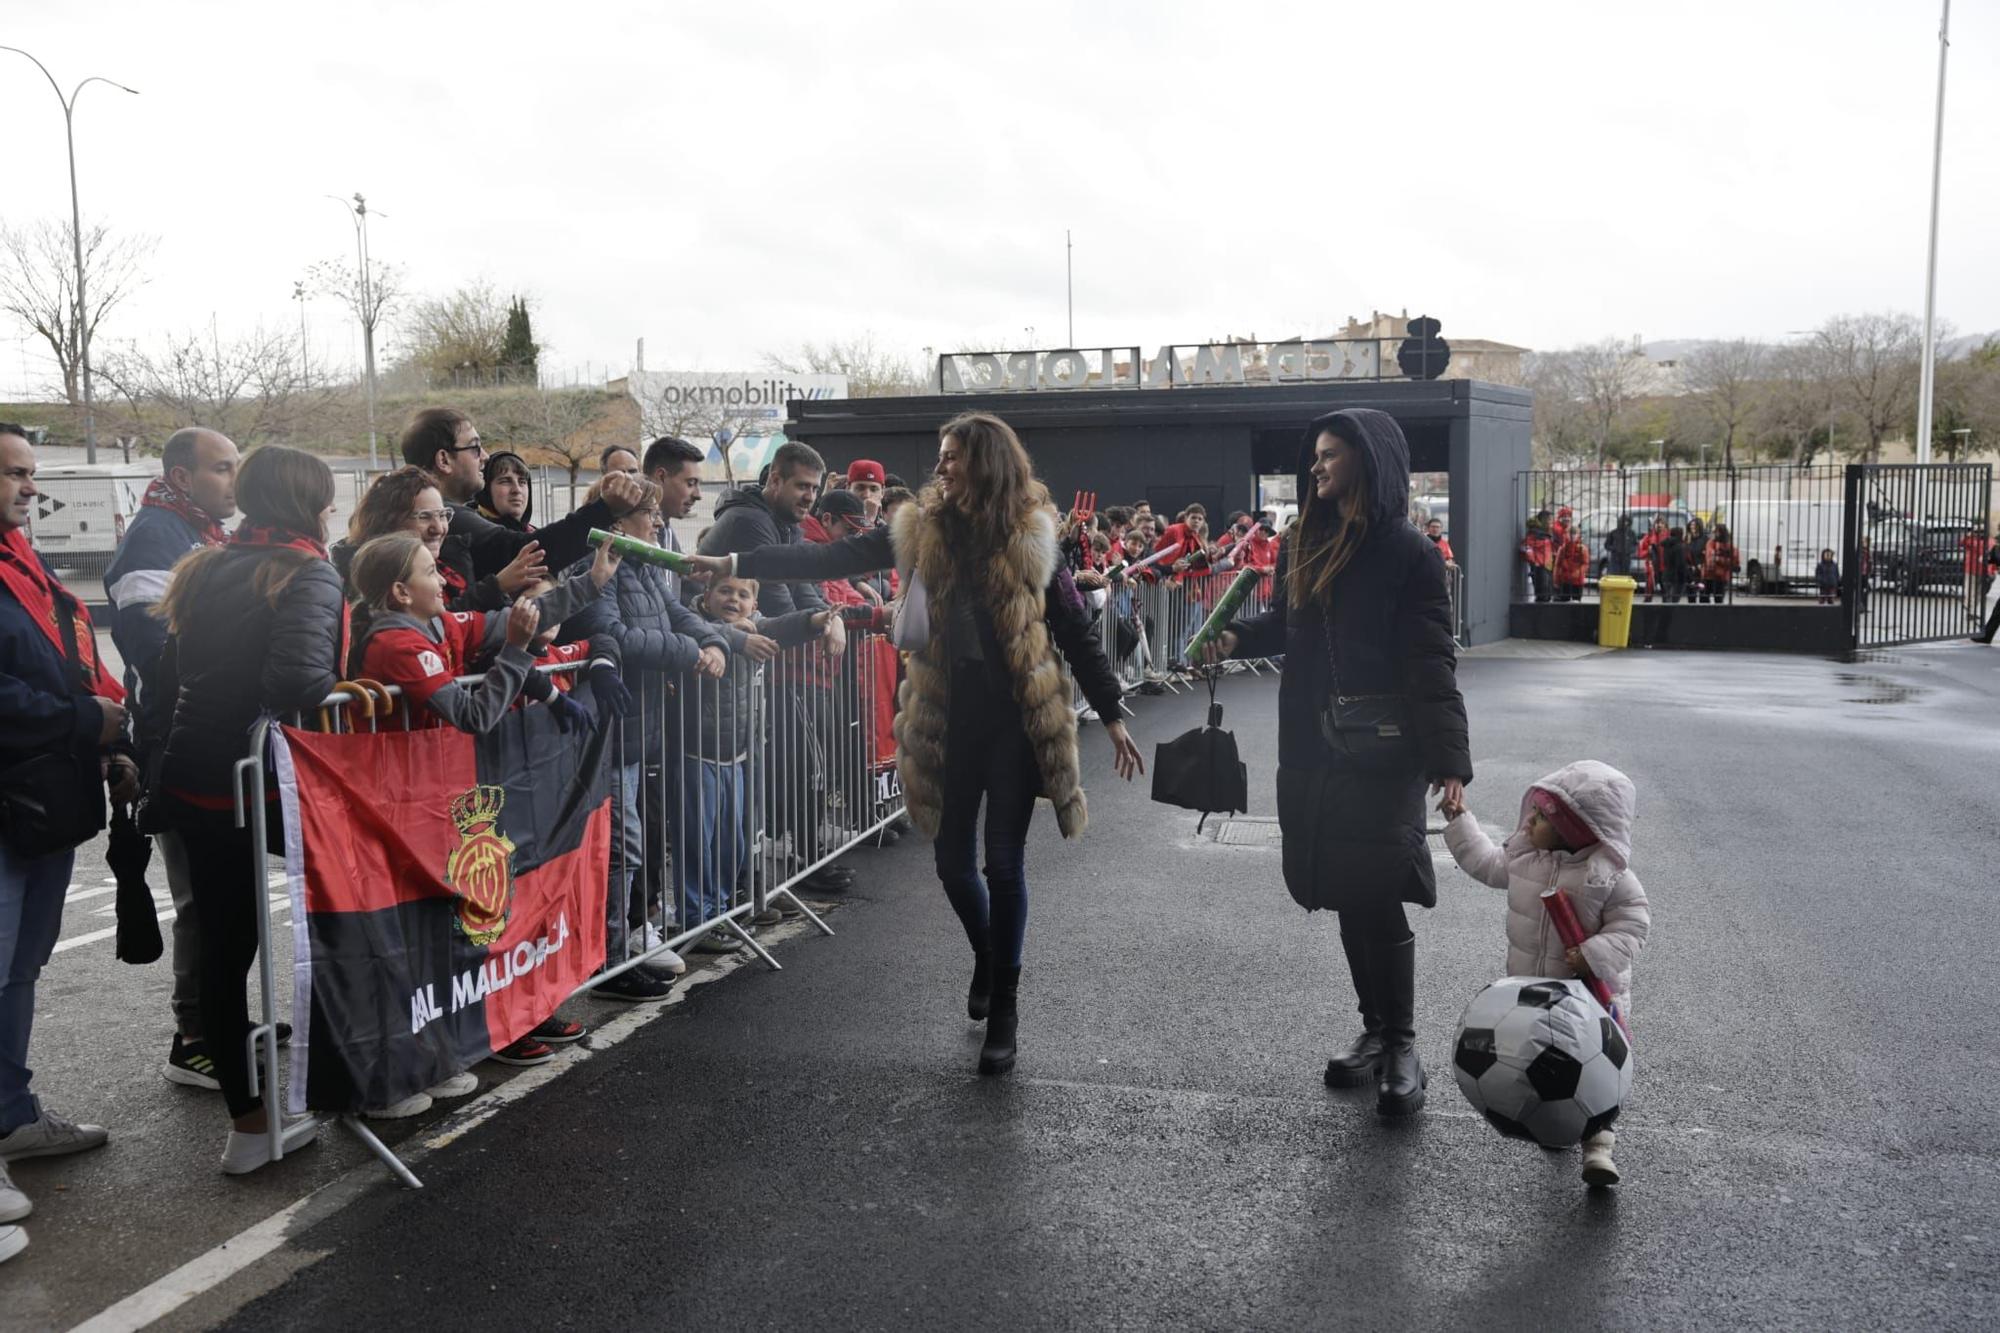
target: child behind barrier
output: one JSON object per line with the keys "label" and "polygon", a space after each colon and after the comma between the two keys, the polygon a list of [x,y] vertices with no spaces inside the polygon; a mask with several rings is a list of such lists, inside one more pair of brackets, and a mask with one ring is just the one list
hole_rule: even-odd
{"label": "child behind barrier", "polygon": [[[757,618],[758,581],[732,576],[715,579],[695,608],[729,641],[729,670],[720,680],[698,684],[698,725],[683,731],[682,833],[683,855],[674,858],[675,891],[688,925],[712,919],[728,910],[730,896],[748,857],[748,829],[745,809],[747,760],[757,740],[753,727],[754,698],[763,680],[763,666],[782,650],[820,638],[835,611],[796,612],[769,618]],[[730,948],[729,938],[713,931],[696,947],[721,951]]]}

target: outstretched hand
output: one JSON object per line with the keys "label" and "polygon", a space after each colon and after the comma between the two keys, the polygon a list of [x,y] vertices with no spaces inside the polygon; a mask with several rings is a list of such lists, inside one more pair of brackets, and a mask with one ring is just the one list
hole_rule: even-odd
{"label": "outstretched hand", "polygon": [[704,579],[725,576],[729,574],[732,562],[731,557],[690,554],[686,558],[691,570],[687,577]]}
{"label": "outstretched hand", "polygon": [[1114,720],[1105,724],[1105,730],[1114,747],[1114,764],[1120,777],[1129,781],[1137,774],[1144,774],[1145,767],[1142,755],[1122,720]]}

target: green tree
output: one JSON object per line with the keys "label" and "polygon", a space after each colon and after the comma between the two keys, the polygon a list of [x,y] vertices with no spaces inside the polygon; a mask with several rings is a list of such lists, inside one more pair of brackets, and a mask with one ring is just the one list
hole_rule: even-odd
{"label": "green tree", "polygon": [[540,347],[534,340],[530,315],[524,300],[516,295],[509,308],[500,362],[502,366],[516,371],[520,380],[529,383],[536,382]]}

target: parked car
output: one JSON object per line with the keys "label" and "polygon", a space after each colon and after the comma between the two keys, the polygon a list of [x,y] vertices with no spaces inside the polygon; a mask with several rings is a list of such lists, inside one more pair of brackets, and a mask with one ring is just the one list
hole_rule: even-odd
{"label": "parked car", "polygon": [[1927,587],[1961,588],[1964,583],[1965,556],[1964,539],[1976,529],[1972,522],[1926,522],[1888,517],[1870,526],[1871,585],[1914,595]]}
{"label": "parked car", "polygon": [[1603,508],[1587,511],[1576,518],[1578,536],[1591,554],[1591,578],[1601,578],[1608,568],[1608,557],[1605,550],[1605,538],[1615,530],[1619,517],[1631,517],[1635,540],[1645,535],[1656,519],[1664,519],[1670,527],[1686,527],[1694,515],[1687,508],[1634,506],[1625,508]]}
{"label": "parked car", "polygon": [[54,464],[38,468],[35,479],[39,493],[30,522],[31,544],[59,570],[89,574],[102,573],[117,549],[148,485],[161,471],[157,460],[130,464]]}

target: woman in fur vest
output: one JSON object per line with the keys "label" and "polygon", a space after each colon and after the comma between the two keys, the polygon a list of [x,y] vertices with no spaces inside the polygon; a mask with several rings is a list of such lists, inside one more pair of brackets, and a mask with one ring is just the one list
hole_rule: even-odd
{"label": "woman in fur vest", "polygon": [[[1027,917],[1024,843],[1038,794],[1049,797],[1064,838],[1078,837],[1086,823],[1085,797],[1079,782],[1077,726],[1063,660],[1106,727],[1121,777],[1144,771],[1142,759],[1121,718],[1120,686],[1091,629],[1085,606],[1059,556],[1056,514],[1015,432],[997,416],[968,412],[943,425],[934,480],[889,525],[827,545],[769,546],[730,557],[695,559],[702,572],[788,580],[841,578],[894,567],[905,594],[898,640],[912,653],[895,723],[899,773],[911,821],[935,840],[936,866],[943,888],[966,931],[975,959],[967,1001],[969,1016],[988,1023],[978,1065],[982,1074],[1003,1073],[1015,1064],[1018,988]],[[981,881],[976,834],[983,801],[985,876]],[[926,623],[921,647],[912,646],[919,618]]]}
{"label": "woman in fur vest", "polygon": [[1335,911],[1363,1022],[1362,1035],[1328,1062],[1324,1081],[1335,1088],[1376,1084],[1378,1110],[1385,1115],[1409,1115],[1424,1104],[1425,1075],[1414,1048],[1415,941],[1403,905],[1435,906],[1434,870],[1426,834],[1425,785],[1457,801],[1472,776],[1465,708],[1456,683],[1450,605],[1443,563],[1408,520],[1409,468],[1407,444],[1395,420],[1380,411],[1357,409],[1320,416],[1305,432],[1298,472],[1304,510],[1281,546],[1275,580],[1284,597],[1265,614],[1233,624],[1212,653],[1257,658],[1283,654],[1279,709],[1277,797],[1286,885],[1301,907]]}

